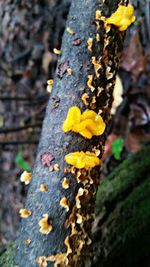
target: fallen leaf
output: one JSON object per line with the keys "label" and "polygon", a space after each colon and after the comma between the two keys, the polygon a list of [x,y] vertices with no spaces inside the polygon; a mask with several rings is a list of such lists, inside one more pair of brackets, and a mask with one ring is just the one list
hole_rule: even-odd
{"label": "fallen leaf", "polygon": [[75,46],[79,46],[81,43],[81,39],[80,38],[76,38],[74,39],[72,44]]}
{"label": "fallen leaf", "polygon": [[66,73],[68,68],[69,68],[69,61],[65,61],[67,62],[60,63],[57,68],[56,72],[58,77],[61,79],[62,79],[64,74]]}
{"label": "fallen leaf", "polygon": [[125,142],[125,146],[127,150],[127,151],[135,153],[136,152],[140,149],[142,145],[147,144],[145,143],[150,142],[150,135],[143,130],[145,129],[137,129],[133,132],[129,133],[127,137]]}
{"label": "fallen leaf", "polygon": [[110,155],[111,153],[112,155],[112,144],[117,137],[117,135],[113,133],[111,133],[107,138],[105,145],[103,157],[104,159]]}
{"label": "fallen leaf", "polygon": [[53,155],[49,152],[44,152],[41,156],[41,160],[42,164],[44,167],[48,167],[48,168],[51,172],[53,169],[52,165],[51,167],[51,162],[55,159]]}
{"label": "fallen leaf", "polygon": [[130,39],[129,44],[123,51],[123,53],[121,63],[121,67],[132,74],[133,79],[136,80],[142,72],[146,71],[147,61],[147,57],[144,53],[144,52],[140,39],[138,31],[134,33]]}
{"label": "fallen leaf", "polygon": [[58,108],[60,101],[59,95],[58,97],[56,94],[56,96],[52,98],[54,102],[52,106],[51,111],[52,111],[57,108]]}

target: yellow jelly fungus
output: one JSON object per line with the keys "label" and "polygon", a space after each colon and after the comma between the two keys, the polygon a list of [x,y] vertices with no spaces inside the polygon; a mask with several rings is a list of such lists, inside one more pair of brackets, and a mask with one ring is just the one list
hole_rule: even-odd
{"label": "yellow jelly fungus", "polygon": [[93,79],[93,75],[88,75],[88,77],[87,86],[91,89],[92,93],[95,89],[93,85],[92,86]]}
{"label": "yellow jelly fungus", "polygon": [[101,18],[101,11],[100,10],[96,10],[95,18],[98,20],[102,19]]}
{"label": "yellow jelly fungus", "polygon": [[124,31],[135,21],[134,10],[133,6],[130,4],[128,4],[128,6],[119,5],[118,9],[112,14],[110,18],[107,18],[106,22],[109,24],[112,24],[118,27],[120,31]]}
{"label": "yellow jelly fungus", "polygon": [[59,171],[60,169],[59,165],[58,164],[54,164],[53,168],[54,170],[55,171]]}
{"label": "yellow jelly fungus", "polygon": [[75,34],[73,30],[69,27],[67,27],[66,30],[69,34],[74,35]]}
{"label": "yellow jelly fungus", "polygon": [[31,239],[27,239],[23,241],[25,242],[24,243],[27,245],[29,245],[31,243]]}
{"label": "yellow jelly fungus", "polygon": [[76,206],[79,210],[81,208],[81,204],[80,197],[84,195],[88,195],[88,190],[87,189],[83,189],[81,186],[78,190],[78,192],[76,198]]}
{"label": "yellow jelly fungus", "polygon": [[48,186],[43,184],[41,184],[39,188],[39,189],[41,192],[48,191]]}
{"label": "yellow jelly fungus", "polygon": [[96,41],[99,42],[100,40],[100,34],[97,33],[96,36]]}
{"label": "yellow jelly fungus", "polygon": [[59,50],[55,48],[54,47],[53,52],[57,55],[61,55],[61,50]]}
{"label": "yellow jelly fungus", "polygon": [[83,102],[86,106],[89,105],[89,97],[87,93],[84,93],[81,98]]}
{"label": "yellow jelly fungus", "polygon": [[21,174],[20,179],[20,181],[25,183],[26,185],[30,183],[32,178],[32,173],[25,171]]}
{"label": "yellow jelly fungus", "polygon": [[71,68],[67,68],[67,73],[69,76],[72,75],[72,69]]}
{"label": "yellow jelly fungus", "polygon": [[100,62],[99,64],[99,59],[97,62],[96,57],[92,57],[92,63],[94,66],[95,71],[96,75],[96,77],[99,77],[100,75],[98,72],[101,67]]}
{"label": "yellow jelly fungus", "polygon": [[67,250],[66,256],[67,256],[72,253],[72,250],[69,242],[70,240],[69,236],[67,236],[64,242],[65,246],[66,244]]}
{"label": "yellow jelly fungus", "polygon": [[83,218],[81,214],[78,213],[76,214],[77,218],[77,224],[81,224],[83,222]]}
{"label": "yellow jelly fungus", "polygon": [[52,226],[49,222],[48,220],[49,220],[48,214],[44,214],[42,219],[40,220],[38,224],[39,224],[40,228],[39,231],[43,234],[49,234],[52,230]]}
{"label": "yellow jelly fungus", "polygon": [[47,267],[48,266],[46,257],[44,256],[39,256],[39,258],[38,256],[36,260],[39,266],[40,267]]}
{"label": "yellow jelly fungus", "polygon": [[101,116],[96,113],[96,112],[92,110],[88,110],[84,111],[81,115],[80,109],[78,107],[74,106],[69,109],[67,117],[65,121],[64,120],[63,128],[64,132],[67,132],[71,130],[75,132],[79,133],[84,137],[90,139],[95,135],[97,136],[102,135],[105,129],[106,125]]}
{"label": "yellow jelly fungus", "polygon": [[70,164],[79,169],[86,168],[92,168],[98,165],[100,165],[100,160],[95,154],[95,153],[90,152],[86,152],[80,151],[82,152],[76,152],[68,154],[65,157],[65,159],[68,164]]}
{"label": "yellow jelly fungus", "polygon": [[47,261],[55,262],[54,267],[63,266],[66,266],[64,264],[62,265],[62,263],[64,263],[66,259],[66,253],[58,253],[60,254],[52,255],[47,257]]}
{"label": "yellow jelly fungus", "polygon": [[65,176],[62,182],[62,188],[64,189],[68,189],[70,184],[69,178],[68,180]]}
{"label": "yellow jelly fungus", "polygon": [[72,130],[74,125],[80,123],[81,115],[80,109],[78,107],[74,106],[70,108],[68,112],[67,117],[63,124],[63,128],[64,132],[68,132],[68,131]]}
{"label": "yellow jelly fungus", "polygon": [[88,46],[88,50],[92,52],[93,40],[93,38],[89,38],[87,41]]}
{"label": "yellow jelly fungus", "polygon": [[19,212],[21,218],[27,218],[31,215],[31,211],[26,209],[20,209]]}
{"label": "yellow jelly fungus", "polygon": [[47,92],[51,93],[53,85],[53,80],[51,79],[47,81]]}
{"label": "yellow jelly fungus", "polygon": [[60,201],[60,206],[61,206],[67,210],[65,211],[69,211],[69,202],[66,197],[63,197]]}

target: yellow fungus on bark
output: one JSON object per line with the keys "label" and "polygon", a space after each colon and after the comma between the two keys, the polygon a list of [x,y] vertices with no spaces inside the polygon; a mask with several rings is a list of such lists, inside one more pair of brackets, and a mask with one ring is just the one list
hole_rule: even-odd
{"label": "yellow fungus on bark", "polygon": [[93,40],[93,38],[89,38],[87,41],[88,46],[88,50],[92,52]]}
{"label": "yellow fungus on bark", "polygon": [[43,234],[49,234],[52,230],[52,226],[49,222],[48,220],[49,220],[48,214],[46,214],[48,213],[44,214],[42,219],[40,220],[38,224],[39,224],[40,228],[39,231]]}
{"label": "yellow fungus on bark", "polygon": [[25,242],[24,243],[27,245],[29,245],[31,243],[31,239],[27,239],[23,241]]}
{"label": "yellow fungus on bark", "polygon": [[21,218],[27,218],[31,215],[31,211],[27,209],[20,209],[19,212]]}
{"label": "yellow fungus on bark", "polygon": [[96,75],[96,77],[99,77],[100,75],[98,72],[101,67],[101,63],[100,65],[99,60],[96,60],[96,57],[92,57],[92,63],[94,66],[95,71]]}
{"label": "yellow fungus on bark", "polygon": [[48,191],[48,186],[43,184],[41,184],[39,188],[39,189],[41,192]]}
{"label": "yellow fungus on bark", "polygon": [[85,105],[89,105],[89,97],[87,93],[84,93],[81,98],[83,102]]}
{"label": "yellow fungus on bark", "polygon": [[58,164],[54,164],[53,168],[55,172],[56,171],[59,171],[60,170],[60,166]]}
{"label": "yellow fungus on bark", "polygon": [[70,164],[79,169],[86,168],[94,168],[95,166],[100,165],[100,159],[94,154],[96,153],[88,152],[89,151],[85,152],[81,151],[82,152],[76,152],[70,153],[65,156],[65,161],[69,164]]}
{"label": "yellow fungus on bark", "polygon": [[66,132],[71,131],[74,125],[74,124],[78,124],[80,122],[81,116],[81,112],[79,108],[75,106],[74,106],[70,108],[68,112],[67,117],[63,124],[63,131]]}
{"label": "yellow fungus on bark", "polygon": [[110,16],[112,17],[107,18],[106,21],[108,24],[112,24],[118,27],[119,29],[119,31],[125,31],[135,20],[134,11],[134,7],[130,4],[126,5],[128,6],[119,5],[118,9]]}
{"label": "yellow fungus on bark", "polygon": [[71,131],[71,130],[80,134],[84,137],[90,139],[95,135],[97,136],[102,135],[105,129],[106,125],[101,116],[96,113],[96,112],[92,110],[88,110],[88,109],[81,114],[81,112],[79,108],[75,106],[74,106],[69,109],[67,117],[63,124],[63,131],[66,132]]}
{"label": "yellow fungus on bark", "polygon": [[55,48],[54,47],[53,52],[57,55],[61,55],[61,50],[59,50]]}
{"label": "yellow fungus on bark", "polygon": [[92,93],[95,89],[96,88],[92,85],[93,79],[93,75],[88,75],[88,77],[87,86],[91,89]]}
{"label": "yellow fungus on bark", "polygon": [[71,68],[67,68],[67,73],[69,76],[72,75],[72,69]]}
{"label": "yellow fungus on bark", "polygon": [[51,79],[47,81],[47,92],[51,93],[52,91],[52,89],[54,81]]}
{"label": "yellow fungus on bark", "polygon": [[66,197],[63,197],[60,201],[60,206],[61,206],[67,210],[65,211],[69,211],[69,202]]}
{"label": "yellow fungus on bark", "polygon": [[65,176],[62,182],[62,188],[64,189],[68,189],[70,184],[69,178],[68,180]]}
{"label": "yellow fungus on bark", "polygon": [[73,30],[69,27],[68,28],[67,26],[66,31],[72,35],[74,35],[75,34]]}
{"label": "yellow fungus on bark", "polygon": [[25,171],[21,174],[20,179],[20,181],[25,183],[26,185],[30,183],[32,178],[32,173]]}
{"label": "yellow fungus on bark", "polygon": [[38,256],[36,260],[39,266],[40,267],[47,267],[48,266],[46,257],[44,256],[39,256],[39,258]]}
{"label": "yellow fungus on bark", "polygon": [[72,251],[69,241],[69,236],[67,236],[64,242],[65,246],[66,244],[67,250],[66,256],[67,256],[72,253]]}

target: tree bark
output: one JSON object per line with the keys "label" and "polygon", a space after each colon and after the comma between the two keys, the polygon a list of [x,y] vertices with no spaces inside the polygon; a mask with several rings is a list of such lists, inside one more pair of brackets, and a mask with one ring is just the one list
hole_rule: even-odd
{"label": "tree bark", "polygon": [[[71,247],[71,251],[66,257],[68,263],[60,262],[60,266],[84,266],[86,258],[89,254],[90,235],[93,218],[95,202],[95,195],[98,185],[100,170],[98,166],[91,171],[83,170],[82,177],[94,181],[84,186],[76,181],[77,170],[72,168],[66,173],[63,169],[68,167],[64,160],[65,155],[71,152],[80,151],[91,151],[95,148],[100,151],[100,158],[101,158],[106,135],[106,131],[101,137],[93,137],[90,141],[74,133],[65,134],[62,130],[62,124],[67,114],[69,108],[74,105],[79,107],[82,111],[86,108],[93,108],[95,112],[100,112],[107,126],[109,118],[112,99],[112,94],[119,62],[120,54],[122,50],[124,34],[120,32],[112,25],[108,32],[102,20],[100,23],[100,28],[96,32],[95,19],[95,13],[96,9],[101,10],[104,16],[109,16],[115,10],[121,1],[101,1],[85,0],[87,1],[73,0],[70,11],[67,26],[72,28],[75,33],[75,37],[65,32],[62,45],[62,53],[58,65],[58,69],[51,96],[48,105],[37,156],[25,207],[30,210],[32,214],[29,218],[22,220],[21,225],[20,234],[17,245],[17,250],[15,260],[15,264],[21,267],[38,266],[36,262],[37,257],[56,255],[60,253],[66,253]],[[77,210],[75,199],[80,186],[88,191],[88,196],[80,199],[81,207],[78,211],[83,217],[88,217],[82,225],[77,225],[76,221],[71,221],[70,227],[66,229],[66,222],[71,214],[76,216]],[[48,235],[42,235],[39,231],[39,227],[38,223],[47,212],[52,223],[52,232]],[[42,163],[42,158],[44,154],[50,157],[53,156],[52,165],[59,164],[59,171],[52,171]],[[101,66],[99,79],[95,76],[93,66],[91,63],[91,56],[101,57]],[[60,80],[60,73],[64,67],[67,61],[73,71],[73,75],[69,76],[65,73]],[[87,88],[87,81],[89,73],[94,76],[93,86],[95,87],[94,93]],[[63,197],[67,198],[70,204],[69,212],[60,206],[60,201]],[[70,179],[70,187],[66,190],[63,189],[61,183],[64,176]],[[85,107],[81,99],[82,94],[86,92],[89,97],[89,105]],[[87,50],[87,41],[89,37],[93,37],[93,51],[92,53]],[[48,186],[48,191],[42,192],[38,189],[42,183]],[[100,42],[96,43],[95,33],[100,33]],[[71,235],[71,225],[75,224],[75,234]],[[24,244],[27,239],[32,240],[29,245]],[[101,94],[98,96],[98,87],[102,88]],[[80,241],[84,242],[81,250],[79,247]],[[68,245],[63,244],[68,236]],[[47,266],[53,266],[54,263],[49,262]]]}

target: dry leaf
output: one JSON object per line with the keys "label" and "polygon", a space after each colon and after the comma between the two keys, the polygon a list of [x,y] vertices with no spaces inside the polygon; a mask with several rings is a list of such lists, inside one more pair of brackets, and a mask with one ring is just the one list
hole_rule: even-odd
{"label": "dry leaf", "polygon": [[146,71],[147,59],[146,55],[144,53],[142,45],[140,39],[138,31],[134,33],[130,39],[129,44],[123,51],[122,61],[121,63],[121,67],[127,71],[132,73],[132,76],[134,80],[138,80],[137,79],[142,72]]}

